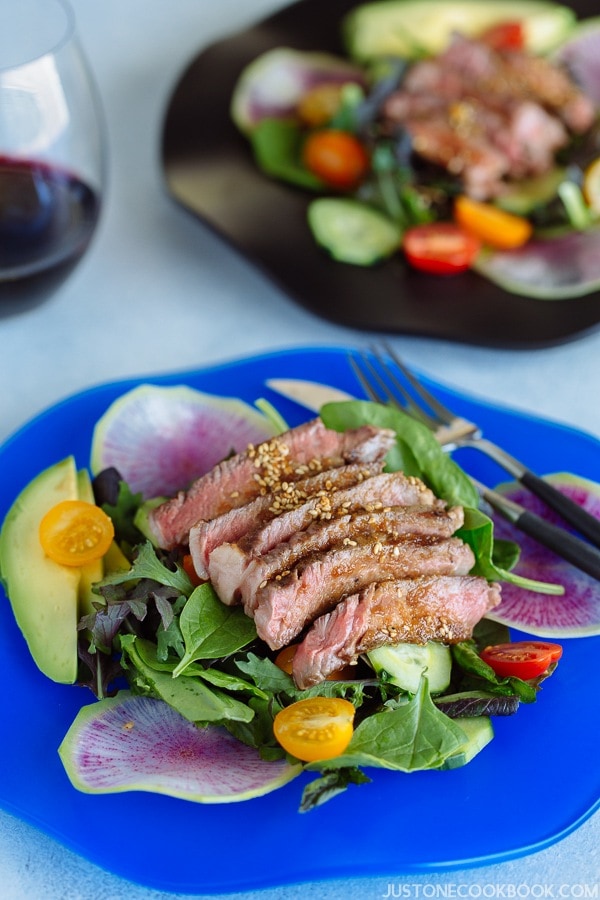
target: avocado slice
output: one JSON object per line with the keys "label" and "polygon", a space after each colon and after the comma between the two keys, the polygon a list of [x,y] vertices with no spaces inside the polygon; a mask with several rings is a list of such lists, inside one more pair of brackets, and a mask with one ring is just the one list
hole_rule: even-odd
{"label": "avocado slice", "polygon": [[[93,600],[100,601],[99,597],[92,592],[92,585],[102,579],[104,574],[103,558],[100,558],[80,568],[81,575],[78,592],[78,617],[94,613]],[[77,472],[77,480],[78,498],[92,504],[95,502],[90,474],[85,468]]]}
{"label": "avocado slice", "polygon": [[91,582],[102,578],[102,561],[80,568],[73,568],[59,565],[46,556],[39,541],[39,525],[44,515],[54,506],[63,500],[88,499],[93,495],[86,485],[86,474],[77,473],[74,457],[69,456],[43,471],[23,489],[8,512],[0,532],[0,573],[18,625],[24,636],[32,656],[39,669],[55,682],[74,683],[77,677],[77,625],[80,613],[80,592],[86,604],[91,594]]}
{"label": "avocado slice", "polygon": [[343,25],[344,39],[349,53],[355,60],[364,62],[384,56],[416,57],[428,53],[439,53],[444,50],[453,31],[458,31],[467,36],[475,37],[486,29],[503,21],[517,20],[524,23],[526,47],[534,53],[548,53],[565,40],[576,23],[576,15],[571,8],[544,0],[465,0],[449,3],[444,0],[376,0],[356,7],[346,16]]}

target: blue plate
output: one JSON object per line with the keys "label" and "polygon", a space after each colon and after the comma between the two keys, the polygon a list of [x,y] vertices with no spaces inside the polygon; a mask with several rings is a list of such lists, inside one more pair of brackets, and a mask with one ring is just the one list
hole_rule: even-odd
{"label": "blue plate", "polygon": [[[600,652],[600,637],[564,641],[564,655],[556,674],[546,682],[537,704],[522,706],[516,716],[495,720],[496,739],[469,765],[455,771],[402,774],[373,769],[371,784],[353,788],[311,813],[298,814],[303,778],[265,797],[240,804],[204,806],[159,795],[135,793],[96,796],[79,793],[70,784],[56,751],[79,707],[93,700],[88,690],[54,684],[39,673],[14,622],[8,602],[0,602],[2,740],[0,744],[0,807],[32,824],[98,866],[150,888],[176,892],[213,893],[249,890],[313,880],[368,876],[387,876],[455,869],[511,859],[545,848],[577,827],[599,805],[600,791],[596,730],[589,725],[600,718],[600,695],[582,686],[582,673],[594,671]],[[251,401],[264,395],[273,401],[292,425],[307,417],[300,407],[280,400],[262,387],[267,377],[314,378],[352,392],[359,390],[343,348],[301,348],[233,362],[201,370],[103,385],[65,400],[30,422],[0,448],[0,515],[2,519],[18,492],[40,470],[73,452],[80,467],[88,466],[92,426],[115,398],[142,382],[164,385],[182,384]],[[541,473],[566,470],[600,481],[600,443],[584,433],[486,404],[426,381],[455,410],[482,423],[487,434]],[[464,462],[475,476],[492,479],[496,474],[473,452]]]}

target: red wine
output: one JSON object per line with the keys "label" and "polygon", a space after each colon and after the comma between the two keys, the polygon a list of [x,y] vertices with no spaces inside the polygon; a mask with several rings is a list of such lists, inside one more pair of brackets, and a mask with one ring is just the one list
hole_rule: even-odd
{"label": "red wine", "polygon": [[41,162],[25,161],[0,156],[0,315],[8,303],[12,309],[29,305],[44,298],[64,280],[87,248],[98,218],[100,205],[99,198],[95,191],[69,172]]}

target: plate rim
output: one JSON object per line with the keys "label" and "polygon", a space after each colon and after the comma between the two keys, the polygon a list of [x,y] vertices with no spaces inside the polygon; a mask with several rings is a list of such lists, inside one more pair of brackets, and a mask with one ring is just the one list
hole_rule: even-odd
{"label": "plate rim", "polygon": [[[384,868],[381,863],[374,869],[372,865],[358,860],[350,873],[342,860],[323,860],[314,872],[292,872],[287,879],[253,873],[253,879],[225,883],[222,876],[213,875],[210,884],[206,881],[185,884],[164,872],[160,880],[155,875],[144,879],[139,871],[120,864],[115,866],[96,856],[72,834],[62,833],[59,828],[50,826],[34,812],[25,813],[16,805],[7,803],[4,796],[0,795],[0,806],[19,818],[30,823],[92,863],[108,870],[121,877],[155,888],[191,893],[201,890],[222,893],[244,889],[273,887],[313,880],[334,880],[353,877],[378,877],[411,874],[419,874],[469,868],[523,857],[552,845],[561,840],[594,814],[600,805],[600,793],[594,803],[589,805],[560,829],[543,838],[539,837],[521,846],[480,854],[464,854],[459,860],[443,859],[432,862],[403,863],[401,868],[395,868],[391,859]],[[156,380],[172,382],[199,375],[214,377],[226,369],[233,374],[242,365],[254,366],[294,357],[298,363],[318,355],[322,361],[335,357],[338,361],[347,356],[348,348],[340,346],[317,346],[279,349],[217,362],[195,369],[185,369],[157,374]],[[69,404],[81,403],[94,394],[118,390],[124,385],[136,386],[149,375],[101,383],[71,394],[25,423],[11,438],[11,443],[27,439],[29,428],[36,424],[43,426],[58,411],[60,415]],[[586,441],[591,440],[595,453],[600,449],[600,442],[594,437],[571,427],[564,429],[559,425],[560,430],[565,432],[577,442],[583,437]],[[163,802],[155,795],[148,795],[151,799],[143,801],[144,805]],[[542,418],[539,422],[554,430],[555,424]],[[6,442],[0,446],[0,460],[6,455]],[[517,411],[518,416],[532,422],[531,417]],[[103,805],[103,798],[93,796],[91,800]],[[65,686],[66,691],[71,692],[73,687]],[[538,418],[532,421],[535,428]],[[364,790],[368,790],[373,786],[365,786]],[[335,808],[337,799],[331,802]]]}

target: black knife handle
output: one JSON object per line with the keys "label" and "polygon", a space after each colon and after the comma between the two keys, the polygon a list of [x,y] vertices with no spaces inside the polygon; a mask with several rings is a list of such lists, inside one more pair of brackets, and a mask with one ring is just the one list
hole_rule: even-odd
{"label": "black knife handle", "polygon": [[525,510],[514,522],[518,528],[540,543],[552,550],[581,570],[600,581],[600,551],[582,541],[577,537],[550,523],[535,514]]}
{"label": "black knife handle", "polygon": [[556,512],[567,522],[596,546],[600,549],[600,521],[594,517],[576,503],[562,493],[546,480],[536,475],[527,469],[519,479],[521,483]]}

